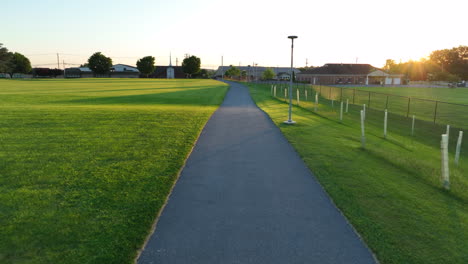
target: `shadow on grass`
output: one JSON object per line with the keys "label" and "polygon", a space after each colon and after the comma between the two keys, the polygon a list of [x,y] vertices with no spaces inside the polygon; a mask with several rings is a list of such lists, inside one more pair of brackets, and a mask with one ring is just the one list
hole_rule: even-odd
{"label": "shadow on grass", "polygon": [[115,92],[134,91],[144,91],[153,90],[157,91],[162,90],[167,90],[186,89],[199,89],[202,87],[198,86],[193,86],[173,87],[156,87],[152,86],[154,87],[143,88],[139,88],[135,89],[136,88],[123,89],[119,89],[105,90],[107,89],[99,90],[94,90],[91,88],[85,88],[88,90],[80,91],[60,92],[63,93],[71,93],[75,94],[82,93],[97,93],[104,92],[102,93],[111,92]]}
{"label": "shadow on grass", "polygon": [[70,104],[109,105],[115,104],[124,105],[156,105],[160,104],[169,105],[171,104],[176,105],[218,105],[222,98],[222,96],[215,91],[221,87],[209,87],[211,88],[194,89],[171,92],[165,92],[144,94],[102,97],[92,97],[80,99],[63,101],[57,101],[51,102],[57,104],[64,104],[62,103]]}

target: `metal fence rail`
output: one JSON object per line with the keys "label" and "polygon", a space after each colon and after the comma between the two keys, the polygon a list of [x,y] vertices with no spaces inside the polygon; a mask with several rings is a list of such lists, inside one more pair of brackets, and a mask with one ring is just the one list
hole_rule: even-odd
{"label": "metal fence rail", "polygon": [[[365,91],[353,88],[337,87],[318,85],[299,84],[295,83],[294,88],[293,95],[297,89],[301,92],[301,98],[307,89],[310,95],[318,93],[319,97],[329,100],[348,102],[352,105],[362,105],[366,104],[366,108],[383,111],[387,109],[390,113],[399,115],[410,118],[415,115],[416,119],[422,120],[444,125],[449,124],[452,126],[462,128],[468,128],[468,105],[459,104],[440,101],[395,95],[369,91]],[[287,89],[288,85],[280,83],[276,84],[272,83],[281,89]]]}

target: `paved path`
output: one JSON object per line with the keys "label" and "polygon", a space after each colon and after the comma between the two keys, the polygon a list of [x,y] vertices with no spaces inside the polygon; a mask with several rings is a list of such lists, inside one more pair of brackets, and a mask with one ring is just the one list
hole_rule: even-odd
{"label": "paved path", "polygon": [[186,164],[169,200],[160,218],[155,231],[138,261],[139,264],[160,263],[224,264],[233,263],[245,264],[250,263],[321,263],[375,263],[371,253],[331,202],[309,170],[295,151],[265,113],[255,106],[245,86],[231,83],[231,88],[220,108],[216,111],[207,124]]}

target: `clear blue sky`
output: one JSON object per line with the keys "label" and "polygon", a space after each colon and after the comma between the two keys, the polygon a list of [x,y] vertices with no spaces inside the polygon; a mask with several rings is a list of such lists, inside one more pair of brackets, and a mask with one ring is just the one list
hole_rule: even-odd
{"label": "clear blue sky", "polygon": [[266,1],[241,0],[228,2],[211,0],[185,0],[169,1],[151,0],[49,1],[17,0],[2,2],[2,26],[0,41],[10,50],[28,55],[33,64],[54,67],[57,60],[55,53],[60,53],[60,63],[84,63],[93,52],[100,51],[113,58],[113,63],[135,64],[137,59],[147,55],[156,56],[157,64],[168,65],[169,53],[173,53],[173,65],[176,57],[181,61],[186,53],[201,57],[203,67],[215,68],[221,64],[221,56],[224,56],[224,64],[245,65],[256,63],[263,66],[289,66],[290,42],[286,36],[293,34],[298,35],[295,45],[295,67],[305,66],[306,58],[310,65],[318,66],[328,62],[351,62],[368,63],[381,67],[387,58],[404,61],[428,56],[431,51],[468,44],[468,36],[466,32],[468,1],[464,0],[427,1],[411,0],[378,1],[364,0],[347,1],[343,0],[313,1],[308,0]]}

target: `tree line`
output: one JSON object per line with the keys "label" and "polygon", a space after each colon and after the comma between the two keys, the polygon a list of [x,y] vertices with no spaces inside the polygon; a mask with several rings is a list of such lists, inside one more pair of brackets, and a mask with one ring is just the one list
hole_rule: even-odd
{"label": "tree line", "polygon": [[30,73],[32,69],[31,64],[29,59],[22,54],[17,52],[11,52],[5,47],[0,42],[0,73],[9,73],[11,77],[15,73],[21,73],[25,74]]}
{"label": "tree line", "polygon": [[410,61],[401,63],[397,63],[391,59],[386,60],[386,63],[383,69],[392,74],[404,74],[409,80],[416,81],[443,81],[456,82],[462,80],[468,80],[468,46],[461,46],[450,49],[436,50],[431,53],[428,59],[422,59],[418,61]]}
{"label": "tree line", "polygon": [[[30,60],[22,54],[17,52],[11,52],[0,42],[0,73],[8,73],[11,77],[15,73],[19,73],[26,74],[33,73],[34,76],[55,76],[62,75],[63,71],[59,69],[37,68],[33,69]],[[112,59],[106,56],[100,52],[96,52],[88,58],[87,62],[81,65],[81,67],[89,67],[94,74],[106,74],[110,73],[112,65]],[[207,71],[201,69],[201,59],[195,56],[188,56],[183,60],[182,65],[183,72],[185,73],[188,78],[199,77],[207,77],[208,75]],[[155,62],[156,61],[154,56],[146,56],[136,61],[136,66],[141,73],[147,77],[156,70]]]}
{"label": "tree line", "polygon": [[[248,74],[247,71],[243,70],[241,71],[239,68],[232,65],[230,65],[228,69],[224,72],[224,76],[225,76],[229,78],[243,78],[247,77]],[[269,80],[273,79],[276,75],[274,71],[270,68],[266,68],[262,73],[262,77],[260,77],[264,80]],[[247,66],[250,67],[250,66],[251,65]]]}
{"label": "tree line", "polygon": [[[108,74],[110,71],[113,63],[111,58],[106,56],[100,52],[97,52],[90,56],[86,64],[80,65],[83,67],[89,67],[91,71],[95,74]],[[203,75],[203,70],[201,70],[201,61],[199,57],[193,56],[189,56],[183,59],[182,68],[187,77],[190,78],[198,76],[197,73]],[[156,61],[155,57],[151,56],[145,56],[137,61],[136,65],[141,74],[145,75],[147,77],[156,70]]]}

